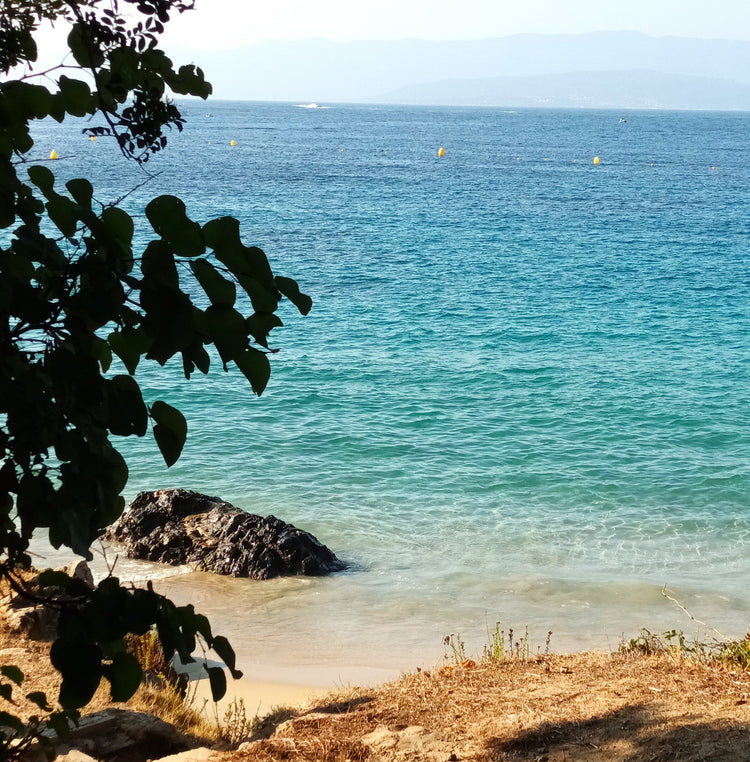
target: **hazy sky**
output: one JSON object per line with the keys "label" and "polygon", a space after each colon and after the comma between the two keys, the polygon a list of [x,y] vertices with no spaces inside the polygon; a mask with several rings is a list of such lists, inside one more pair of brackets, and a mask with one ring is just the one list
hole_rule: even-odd
{"label": "hazy sky", "polygon": [[251,0],[197,0],[196,9],[171,22],[167,33],[170,43],[203,49],[224,49],[270,39],[299,39],[318,37],[338,40],[419,38],[424,39],[480,39],[520,33],[575,33],[609,30],[637,30],[656,36],[670,35],[713,38],[750,39],[750,0],[317,0],[275,0],[271,3]]}

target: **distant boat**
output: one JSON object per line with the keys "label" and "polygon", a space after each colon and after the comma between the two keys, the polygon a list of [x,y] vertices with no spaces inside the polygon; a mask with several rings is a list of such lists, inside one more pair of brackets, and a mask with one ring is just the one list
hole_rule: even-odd
{"label": "distant boat", "polygon": [[298,107],[302,108],[315,109],[319,108],[318,104],[314,103],[309,103],[311,104],[299,104]]}
{"label": "distant boat", "polygon": [[620,118],[619,121],[619,123],[624,123],[628,121],[624,118]]}

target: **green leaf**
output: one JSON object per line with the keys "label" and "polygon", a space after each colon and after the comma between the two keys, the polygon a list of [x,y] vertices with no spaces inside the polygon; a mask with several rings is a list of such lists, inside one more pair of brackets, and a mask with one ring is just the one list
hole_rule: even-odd
{"label": "green leaf", "polygon": [[187,217],[185,203],[175,196],[163,195],[152,200],[146,207],[146,215],[156,233],[171,245],[177,255],[187,257],[199,256],[205,252],[205,246],[201,226]]}
{"label": "green leaf", "polygon": [[43,166],[36,165],[28,168],[27,172],[32,183],[39,188],[46,197],[53,193],[53,189],[55,177],[51,170]]}
{"label": "green leaf", "polygon": [[164,241],[151,241],[147,246],[143,255],[141,267],[144,280],[143,291],[164,287],[173,290],[179,290],[179,278],[173,253],[169,245]]}
{"label": "green leaf", "polygon": [[61,705],[67,709],[77,709],[84,706],[90,701],[97,689],[102,676],[101,649],[93,643],[79,639],[74,641],[58,639],[52,645],[50,652],[50,659],[53,665],[61,674],[63,678],[60,690],[59,700]]}
{"label": "green leaf", "polygon": [[234,359],[238,355],[243,352],[248,342],[246,321],[239,312],[233,308],[225,305],[212,305],[204,312],[206,330],[217,349],[222,359],[226,363]]}
{"label": "green leaf", "polygon": [[203,228],[206,244],[213,249],[217,257],[235,276],[240,284],[250,297],[256,311],[274,312],[279,297],[273,281],[273,274],[264,252],[257,247],[248,247],[243,244],[240,238],[238,219],[230,217],[223,217],[208,222]]}
{"label": "green leaf", "polygon": [[67,238],[74,237],[76,230],[79,217],[78,210],[75,203],[70,199],[64,196],[56,195],[50,198],[46,205],[49,218]]}
{"label": "green leaf", "polygon": [[198,96],[205,100],[212,92],[212,88],[211,84],[205,81],[203,71],[193,65],[184,65],[179,68],[177,75],[169,78],[168,83],[173,92],[184,95],[188,94]]}
{"label": "green leaf", "polygon": [[101,217],[102,221],[111,235],[117,240],[127,247],[131,246],[134,229],[134,224],[130,215],[119,207],[107,207],[102,213]]}
{"label": "green leaf", "polygon": [[265,283],[248,275],[239,273],[235,273],[238,282],[249,297],[254,310],[260,313],[272,313],[277,309],[281,294],[276,288],[272,281]]}
{"label": "green leaf", "polygon": [[53,730],[59,739],[64,739],[70,734],[70,723],[72,719],[77,726],[79,714],[69,710],[67,711],[53,713],[47,720],[48,727]]}
{"label": "green leaf", "polygon": [[142,681],[143,671],[137,659],[131,654],[126,652],[116,653],[110,665],[103,666],[104,677],[109,680],[111,688],[111,700],[117,702],[123,702],[129,700],[136,691]]}
{"label": "green leaf", "polygon": [[293,279],[280,276],[275,276],[274,281],[279,291],[291,301],[298,309],[302,315],[306,315],[310,312],[313,303],[310,297],[300,292],[298,284]]}
{"label": "green leaf", "polygon": [[236,660],[236,655],[228,640],[223,636],[216,636],[212,642],[212,648],[226,665],[235,679],[240,679],[243,673],[235,668]]}
{"label": "green leaf", "polygon": [[121,360],[130,374],[134,374],[142,355],[146,353],[150,347],[151,342],[142,330],[135,328],[126,327],[121,330],[110,333],[107,339],[112,350]]}
{"label": "green leaf", "polygon": [[175,408],[162,401],[155,401],[150,410],[151,416],[155,422],[154,431],[154,437],[168,467],[174,464],[180,457],[187,435],[187,423],[181,412]]}
{"label": "green leaf", "polygon": [[82,206],[91,210],[91,203],[93,195],[93,187],[89,181],[85,179],[72,179],[66,183],[66,187],[75,201]]}
{"label": "green leaf", "polygon": [[99,362],[103,372],[106,373],[111,365],[112,359],[112,352],[110,346],[107,341],[97,336],[92,340],[92,356]]}
{"label": "green leaf", "polygon": [[0,667],[0,674],[14,683],[19,686],[23,683],[24,675],[21,669],[14,665],[8,665]]}
{"label": "green leaf", "polygon": [[212,696],[213,701],[218,702],[226,695],[227,683],[225,674],[222,668],[218,667],[208,667],[207,669]]}
{"label": "green leaf", "polygon": [[273,328],[283,326],[281,319],[274,313],[255,313],[246,319],[246,323],[247,329],[250,334],[261,346],[268,348],[268,335]]}
{"label": "green leaf", "polygon": [[61,74],[59,81],[60,92],[65,109],[71,116],[82,117],[91,112],[92,102],[92,95],[87,83],[80,80],[73,79]]}
{"label": "green leaf", "polygon": [[259,397],[262,394],[266,387],[270,377],[271,369],[267,355],[264,353],[252,348],[247,348],[245,351],[235,356],[234,361],[237,366],[250,383],[253,390]]}
{"label": "green leaf", "polygon": [[105,58],[100,45],[91,40],[89,28],[83,23],[75,23],[68,36],[67,41],[68,46],[78,64],[86,69],[97,68],[104,64]]}
{"label": "green leaf", "polygon": [[118,375],[109,379],[105,387],[107,398],[107,425],[112,434],[123,436],[135,435],[142,436],[146,433],[148,425],[148,412],[138,384],[132,376],[124,375]]}
{"label": "green leaf", "polygon": [[236,285],[222,276],[210,262],[203,258],[191,260],[190,265],[193,273],[213,305],[220,305],[233,306],[236,298]]}

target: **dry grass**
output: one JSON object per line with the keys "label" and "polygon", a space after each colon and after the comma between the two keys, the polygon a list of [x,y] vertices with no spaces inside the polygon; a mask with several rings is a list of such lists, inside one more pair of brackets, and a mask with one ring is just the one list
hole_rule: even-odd
{"label": "dry grass", "polygon": [[[369,691],[356,689],[344,701],[340,696],[307,710],[267,739],[259,740],[226,759],[264,762],[269,759],[338,761],[373,759],[545,760],[549,762],[672,760],[750,760],[750,674],[689,660],[676,653],[645,656],[638,653],[554,655],[527,661],[517,659],[407,675],[398,681]],[[380,746],[360,741],[382,725],[392,732]],[[420,741],[409,750],[404,729],[415,725],[426,729]]]}

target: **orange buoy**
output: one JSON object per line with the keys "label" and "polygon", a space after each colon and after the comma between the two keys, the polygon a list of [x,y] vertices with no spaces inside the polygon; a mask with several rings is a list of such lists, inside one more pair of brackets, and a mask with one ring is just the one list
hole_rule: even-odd
{"label": "orange buoy", "polygon": [[593,161],[594,165],[598,165],[600,162],[600,158],[597,156],[595,156]]}
{"label": "orange buoy", "polygon": [[444,157],[445,153],[445,151],[444,147],[440,147],[438,151],[438,156],[440,157]]}
{"label": "orange buoy", "polygon": [[58,156],[56,150],[53,149],[50,154],[50,159],[54,160],[58,159]]}

